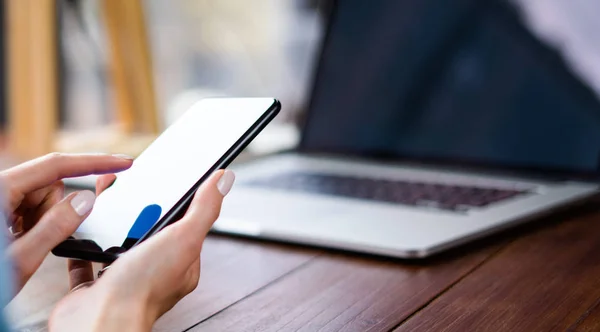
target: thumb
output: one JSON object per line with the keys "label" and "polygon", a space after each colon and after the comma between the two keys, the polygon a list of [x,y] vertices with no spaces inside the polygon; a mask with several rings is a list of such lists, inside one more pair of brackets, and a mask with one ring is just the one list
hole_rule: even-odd
{"label": "thumb", "polygon": [[[235,180],[235,176],[233,172],[229,170],[219,170],[212,175],[207,181],[203,183],[197,191],[184,217],[173,225],[179,228],[184,238],[189,238],[192,246],[198,246],[198,252],[202,244],[203,239],[219,216],[223,199],[231,189]],[[187,244],[181,243],[185,246]]]}
{"label": "thumb", "polygon": [[47,211],[33,228],[16,241],[9,247],[8,252],[17,266],[22,283],[23,285],[41,264],[47,255],[53,248],[73,234],[78,227],[89,214],[94,204],[96,196],[92,191],[81,191],[70,194]]}

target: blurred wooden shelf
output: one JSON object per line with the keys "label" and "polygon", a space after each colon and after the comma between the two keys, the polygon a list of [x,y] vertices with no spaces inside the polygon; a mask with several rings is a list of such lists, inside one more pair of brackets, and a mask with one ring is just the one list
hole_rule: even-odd
{"label": "blurred wooden shelf", "polygon": [[101,151],[137,155],[160,133],[160,126],[156,102],[150,49],[147,35],[142,0],[100,0],[101,7],[107,33],[109,53],[109,71],[114,93],[114,117],[118,123],[99,130],[97,134],[86,131],[78,133],[60,133],[58,102],[59,81],[57,0],[7,0],[7,77],[9,97],[8,110],[8,140],[11,153],[20,158],[33,158],[53,151],[74,152]]}

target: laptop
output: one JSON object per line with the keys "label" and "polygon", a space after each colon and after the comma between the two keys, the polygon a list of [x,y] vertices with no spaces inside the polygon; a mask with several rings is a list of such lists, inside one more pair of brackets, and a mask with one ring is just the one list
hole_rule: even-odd
{"label": "laptop", "polygon": [[212,229],[216,232],[402,258],[426,257],[527,221],[585,199],[597,192],[600,172],[600,104],[594,91],[576,74],[572,64],[554,47],[533,32],[516,1],[442,0],[370,1],[347,0],[334,3],[327,18],[327,29],[318,61],[313,87],[302,123],[301,142],[296,149],[234,166],[238,181],[224,203],[221,216]]}

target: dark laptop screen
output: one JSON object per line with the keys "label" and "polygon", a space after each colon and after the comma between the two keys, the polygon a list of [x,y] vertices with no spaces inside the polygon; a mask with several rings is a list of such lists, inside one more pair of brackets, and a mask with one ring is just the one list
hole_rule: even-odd
{"label": "dark laptop screen", "polygon": [[516,168],[526,168],[573,172],[596,173],[599,168],[600,146],[600,104],[594,91],[586,86],[563,59],[562,52],[556,51],[531,32],[516,6],[507,1],[457,0],[417,0],[387,1],[339,0],[332,17],[319,66],[301,147],[305,151],[336,153],[404,159],[460,161]]}

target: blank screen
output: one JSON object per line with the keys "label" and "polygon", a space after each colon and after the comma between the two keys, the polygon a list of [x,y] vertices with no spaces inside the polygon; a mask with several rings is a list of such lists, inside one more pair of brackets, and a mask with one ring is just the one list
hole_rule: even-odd
{"label": "blank screen", "polygon": [[139,229],[147,230],[162,217],[185,195],[201,177],[207,173],[221,158],[257,121],[274,103],[274,99],[262,98],[241,98],[237,99],[206,99],[198,103],[189,110],[150,145],[134,162],[131,168],[119,174],[114,184],[98,197],[92,212],[79,228],[74,236],[77,239],[91,239],[104,250],[113,247],[120,247],[127,237],[139,238],[146,232]]}

